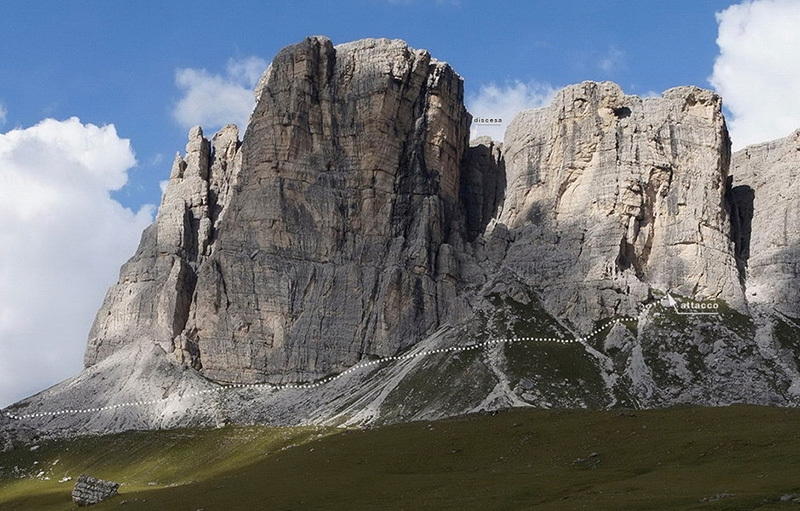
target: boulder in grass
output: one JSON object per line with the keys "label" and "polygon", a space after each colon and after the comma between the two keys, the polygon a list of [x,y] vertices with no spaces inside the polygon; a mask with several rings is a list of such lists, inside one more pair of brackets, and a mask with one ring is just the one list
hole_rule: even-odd
{"label": "boulder in grass", "polygon": [[81,475],[78,479],[72,492],[72,500],[79,506],[87,506],[96,504],[113,496],[118,494],[119,483],[98,479],[85,475]]}

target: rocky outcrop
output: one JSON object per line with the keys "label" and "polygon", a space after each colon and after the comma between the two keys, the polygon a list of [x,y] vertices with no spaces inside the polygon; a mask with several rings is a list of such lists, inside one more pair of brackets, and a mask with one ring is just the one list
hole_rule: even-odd
{"label": "rocky outcrop", "polygon": [[464,230],[469,241],[473,241],[484,234],[488,225],[496,216],[503,204],[506,187],[506,175],[502,144],[494,141],[488,137],[480,137],[470,142],[467,149],[462,167],[461,192],[461,197],[465,213],[465,221]]}
{"label": "rocky outcrop", "polygon": [[[647,407],[686,403],[719,405],[737,402],[800,405],[800,330],[797,262],[796,137],[746,150],[732,157],[719,96],[694,87],[675,88],[654,99],[629,96],[613,83],[585,82],[560,91],[550,107],[522,112],[510,125],[503,144],[484,138],[467,143],[470,116],[464,108],[462,79],[446,64],[399,41],[372,39],[334,46],[326,37],[311,37],[280,52],[259,82],[256,107],[241,144],[235,127],[226,127],[209,142],[198,128],[191,131],[185,156],[177,158],[156,220],[109,294],[91,331],[84,373],[16,405],[0,423],[17,420],[49,434],[228,423],[309,424],[360,424],[427,419],[514,406],[569,407]],[[699,299],[719,314],[688,316],[671,304]]]}
{"label": "rocky outcrop", "polygon": [[753,304],[766,305],[794,318],[800,318],[800,199],[800,130],[788,137],[771,142],[748,147],[734,154],[731,169],[732,178],[731,195],[735,208],[734,218],[736,222],[734,233],[739,258],[746,271],[747,300]]}
{"label": "rocky outcrop", "polygon": [[434,329],[454,310],[456,260],[453,247],[463,243],[453,224],[459,219],[460,164],[467,142],[470,117],[463,105],[463,81],[450,67],[400,41],[366,40],[334,47],[328,39],[315,37],[281,51],[262,80],[257,104],[242,147],[243,160],[238,193],[232,197],[214,254],[202,265],[185,335],[198,348],[204,373],[212,379],[234,381],[276,381],[309,380],[340,371],[366,357],[392,354],[409,346]]}
{"label": "rocky outcrop", "polygon": [[508,183],[503,208],[496,221],[515,233],[503,265],[536,288],[549,313],[586,328],[599,317],[634,313],[648,299],[652,289],[674,292],[703,299],[722,298],[739,310],[744,310],[744,300],[729,236],[730,228],[725,202],[730,145],[718,95],[691,86],[672,89],[655,99],[625,95],[617,84],[587,82],[560,90],[549,107],[520,113],[509,126],[503,150]]}
{"label": "rocky outcrop", "polygon": [[90,331],[85,360],[87,366],[95,364],[128,344],[144,341],[157,343],[168,353],[174,352],[183,363],[199,368],[198,347],[183,335],[197,278],[197,268],[212,254],[224,212],[241,167],[241,157],[237,126],[229,125],[218,133],[211,142],[204,138],[201,127],[190,130],[185,156],[176,155],[156,222],[145,230],[137,252],[121,269],[119,282],[110,289]]}
{"label": "rocky outcrop", "polygon": [[73,502],[79,506],[88,506],[100,503],[100,502],[118,494],[119,483],[98,479],[85,475],[81,475],[78,479],[71,494]]}

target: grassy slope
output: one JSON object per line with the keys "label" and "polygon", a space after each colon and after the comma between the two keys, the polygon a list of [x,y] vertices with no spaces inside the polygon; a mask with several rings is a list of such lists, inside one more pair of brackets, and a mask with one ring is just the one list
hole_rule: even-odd
{"label": "grassy slope", "polygon": [[404,424],[363,431],[337,431],[312,429],[229,428],[212,430],[137,433],[43,444],[38,451],[19,450],[0,455],[0,466],[28,466],[35,458],[45,468],[60,460],[51,471],[52,481],[8,479],[0,484],[0,510],[75,510],[68,500],[72,483],[56,483],[58,478],[83,472],[124,482],[120,496],[91,508],[98,511],[119,508],[121,500],[128,500],[122,509],[213,510],[248,509],[704,509],[778,509],[800,507],[800,503],[780,502],[782,494],[800,494],[800,443],[797,438],[800,410],[738,406],[727,408],[687,408],[630,412],[516,410],[491,416],[483,415],[438,422]]}

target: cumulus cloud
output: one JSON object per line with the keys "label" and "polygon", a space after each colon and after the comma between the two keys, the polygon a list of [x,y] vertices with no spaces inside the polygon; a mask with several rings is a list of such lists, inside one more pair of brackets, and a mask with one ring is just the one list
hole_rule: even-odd
{"label": "cumulus cloud", "polygon": [[175,83],[183,95],[174,108],[173,115],[176,121],[185,128],[200,124],[209,130],[220,128],[229,123],[235,123],[243,132],[254,107],[254,89],[261,75],[267,67],[267,62],[257,57],[248,57],[240,60],[230,59],[223,75],[210,73],[204,69],[183,68],[176,70]]}
{"label": "cumulus cloud", "polygon": [[471,114],[477,118],[502,119],[502,123],[484,125],[473,123],[470,134],[471,138],[487,135],[498,141],[502,141],[507,127],[516,115],[523,110],[545,106],[549,104],[555,92],[554,88],[547,84],[532,82],[526,83],[519,81],[514,81],[501,86],[492,83],[481,86],[478,93],[467,98],[467,107]]}
{"label": "cumulus cloud", "polygon": [[4,406],[75,374],[81,369],[83,351],[90,326],[108,288],[117,278],[120,265],[133,254],[143,228],[152,221],[153,207],[147,206],[134,213],[111,198],[109,193],[120,188],[127,182],[127,171],[137,163],[128,140],[119,138],[113,125],[100,127],[72,118],[65,121],[47,119],[32,127],[0,133],[0,189],[4,190],[0,208],[3,227],[0,231],[0,386],[0,406]]}
{"label": "cumulus cloud", "polygon": [[719,54],[716,59],[710,81],[723,98],[724,102],[732,116],[729,125],[734,146],[736,148],[785,136],[800,127],[800,103],[796,99],[800,94],[800,38],[800,3],[795,0],[758,0],[734,5],[717,14]]}
{"label": "cumulus cloud", "polygon": [[6,123],[7,119],[7,110],[4,105],[0,101],[0,125],[4,125]]}

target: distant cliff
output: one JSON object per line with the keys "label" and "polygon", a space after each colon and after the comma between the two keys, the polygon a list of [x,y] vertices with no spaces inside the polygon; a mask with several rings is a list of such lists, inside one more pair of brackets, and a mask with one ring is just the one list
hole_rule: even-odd
{"label": "distant cliff", "polygon": [[[50,433],[234,422],[361,424],[438,417],[513,406],[646,407],[685,403],[717,405],[744,402],[793,406],[800,402],[800,332],[797,137],[747,149],[732,156],[719,95],[694,87],[673,88],[658,98],[627,96],[616,84],[586,82],[560,90],[549,107],[520,113],[508,128],[504,141],[468,140],[471,117],[463,105],[463,80],[446,64],[397,40],[372,39],[334,46],[324,37],[311,37],[278,53],[256,89],[257,104],[242,142],[231,125],[208,141],[199,127],[191,130],[185,154],[176,158],[158,215],[108,294],[91,330],[83,374],[10,408],[17,422]],[[51,415],[52,411],[73,408],[97,411]],[[690,315],[692,305],[715,313]],[[220,387],[231,383],[253,386],[240,390]]]}

